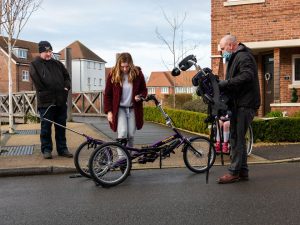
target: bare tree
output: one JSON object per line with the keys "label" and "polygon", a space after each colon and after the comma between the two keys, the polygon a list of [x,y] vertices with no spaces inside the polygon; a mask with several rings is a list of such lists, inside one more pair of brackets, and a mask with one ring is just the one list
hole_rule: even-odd
{"label": "bare tree", "polygon": [[[185,12],[181,18],[177,15],[176,17],[170,18],[168,17],[163,9],[161,9],[163,14],[164,18],[171,28],[171,30],[172,34],[170,39],[169,40],[164,36],[160,33],[157,27],[155,31],[158,38],[158,39],[162,41],[164,45],[166,45],[172,56],[172,62],[171,64],[165,63],[167,62],[163,59],[162,58],[163,63],[169,72],[170,71],[176,66],[176,65],[185,55],[188,51],[194,50],[197,46],[195,43],[193,46],[187,47],[184,38],[183,25],[187,17],[187,13]],[[173,77],[173,87],[174,91],[173,96],[173,107],[176,108],[176,95],[175,91],[176,87],[176,79],[177,78]]]}
{"label": "bare tree", "polygon": [[[12,92],[12,88],[13,84],[12,79],[12,66],[11,62],[12,58],[12,52],[20,33],[28,21],[33,12],[37,10],[41,4],[42,0],[2,0],[2,11],[6,11],[1,17],[2,28],[3,37],[7,45],[8,49],[8,77],[9,83],[8,81],[9,101],[9,132],[14,134],[13,123],[13,115]],[[4,35],[7,36],[5,39]]]}

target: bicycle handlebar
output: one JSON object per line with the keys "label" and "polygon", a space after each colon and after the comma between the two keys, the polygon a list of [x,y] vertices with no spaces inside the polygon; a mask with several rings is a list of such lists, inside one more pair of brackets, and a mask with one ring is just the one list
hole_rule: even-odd
{"label": "bicycle handlebar", "polygon": [[145,98],[141,96],[140,95],[141,100],[146,102],[150,101],[154,101],[155,104],[163,115],[164,119],[166,120],[166,124],[169,126],[174,127],[174,125],[170,117],[169,116],[164,110],[161,106],[160,102],[159,102],[154,94],[151,94],[149,95]]}

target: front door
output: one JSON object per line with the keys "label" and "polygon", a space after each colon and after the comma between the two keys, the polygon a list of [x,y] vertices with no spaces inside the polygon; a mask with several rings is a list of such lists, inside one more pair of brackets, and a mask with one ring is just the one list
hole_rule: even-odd
{"label": "front door", "polygon": [[273,54],[271,54],[263,56],[263,73],[264,91],[263,95],[264,99],[264,115],[265,115],[272,110],[271,109],[270,104],[274,102],[274,58]]}

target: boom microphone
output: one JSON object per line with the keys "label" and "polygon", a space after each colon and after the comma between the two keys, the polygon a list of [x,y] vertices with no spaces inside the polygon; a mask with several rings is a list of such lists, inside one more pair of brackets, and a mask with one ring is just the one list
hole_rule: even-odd
{"label": "boom microphone", "polygon": [[172,76],[179,76],[181,72],[180,71],[176,66],[172,71],[172,73],[171,71]]}
{"label": "boom microphone", "polygon": [[179,63],[179,66],[180,70],[185,71],[187,70],[197,62],[197,60],[195,56],[194,55],[190,55],[186,57]]}

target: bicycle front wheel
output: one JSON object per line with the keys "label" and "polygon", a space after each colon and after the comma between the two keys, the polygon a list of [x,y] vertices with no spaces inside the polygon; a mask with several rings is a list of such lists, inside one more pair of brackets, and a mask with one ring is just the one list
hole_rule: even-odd
{"label": "bicycle front wheel", "polygon": [[90,142],[86,141],[79,146],[75,153],[74,158],[74,164],[78,172],[83,176],[88,178],[92,178],[90,174],[88,164],[89,166],[89,160],[91,155],[93,151],[96,147],[96,144],[91,144]]}
{"label": "bicycle front wheel", "polygon": [[250,125],[247,131],[245,136],[246,142],[246,147],[247,155],[250,155],[252,151],[253,145],[253,131],[251,125]]}
{"label": "bicycle front wheel", "polygon": [[92,154],[89,161],[89,168],[91,175],[96,183],[97,183],[104,187],[109,187],[117,185],[121,183],[126,179],[130,172],[132,164],[131,162],[131,158],[128,152],[125,147],[118,143],[114,142],[109,142],[98,146]]}
{"label": "bicycle front wheel", "polygon": [[[187,144],[185,144],[183,151],[183,159],[185,164],[187,168],[196,173],[202,173],[206,171],[214,164],[216,156],[215,152],[214,147],[213,145],[210,145],[210,141],[208,138],[204,137],[200,136],[202,137],[194,137],[190,139],[190,141],[191,145]],[[209,158],[209,150],[211,146],[211,153]],[[209,159],[209,164],[208,162]]]}

